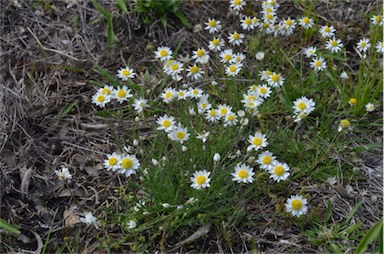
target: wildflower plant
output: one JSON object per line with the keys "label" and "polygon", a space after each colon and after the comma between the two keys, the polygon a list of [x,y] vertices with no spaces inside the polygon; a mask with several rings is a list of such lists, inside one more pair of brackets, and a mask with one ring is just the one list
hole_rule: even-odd
{"label": "wildflower plant", "polygon": [[[290,216],[299,221],[306,217],[312,218],[317,204],[313,203],[300,184],[307,181],[325,182],[327,178],[342,174],[338,162],[330,156],[330,151],[339,149],[349,141],[338,145],[337,140],[347,137],[339,132],[352,132],[360,127],[351,126],[349,121],[375,109],[380,89],[379,78],[363,74],[368,70],[380,73],[372,63],[363,61],[357,75],[346,69],[350,77],[344,79],[339,76],[344,70],[333,68],[342,62],[343,42],[337,37],[339,32],[330,24],[317,24],[308,14],[283,18],[278,16],[279,2],[270,0],[261,2],[262,13],[256,17],[241,15],[248,3],[243,0],[231,0],[229,5],[236,21],[236,25],[224,24],[216,18],[204,19],[203,24],[208,44],[196,46],[187,53],[192,56],[189,62],[179,61],[178,49],[163,44],[154,50],[153,54],[159,85],[149,88],[139,82],[140,73],[133,63],[111,71],[115,76],[101,72],[109,84],[97,83],[100,87],[91,98],[97,111],[108,110],[112,112],[123,108],[124,116],[132,119],[138,118],[137,127],[134,123],[125,144],[137,143],[128,151],[123,149],[107,152],[102,161],[107,174],[121,174],[126,182],[120,187],[119,198],[123,199],[128,208],[124,212],[108,213],[108,217],[124,218],[126,232],[154,232],[153,242],[159,237],[159,227],[172,233],[183,227],[198,226],[213,223],[220,228],[226,223],[233,225],[237,219],[251,220],[257,217],[253,215],[246,219],[251,212],[237,204],[244,202],[256,206],[261,199],[277,204],[264,215],[269,217]],[[278,45],[288,38],[304,31],[317,28],[318,33],[314,34],[317,44],[308,39],[291,51],[279,49]],[[368,42],[373,45],[379,42],[377,38],[360,45],[359,50],[368,54],[377,53],[369,49]],[[263,48],[252,46],[254,40],[264,39],[269,43]],[[348,83],[350,79],[356,80],[357,86],[353,87]],[[255,59],[256,52],[264,52],[262,57]],[[133,233],[127,233],[127,239],[134,237]],[[142,134],[143,129],[151,131]],[[263,32],[255,35],[256,30]]]}

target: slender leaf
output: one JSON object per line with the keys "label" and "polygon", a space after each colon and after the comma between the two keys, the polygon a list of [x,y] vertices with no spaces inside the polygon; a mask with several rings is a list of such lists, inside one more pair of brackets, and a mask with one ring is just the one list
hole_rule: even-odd
{"label": "slender leaf", "polygon": [[91,0],[91,1],[95,6],[101,13],[104,17],[108,19],[109,18],[113,16],[112,13],[109,12],[99,4],[98,4],[96,0]]}
{"label": "slender leaf", "polygon": [[107,38],[108,46],[111,47],[114,43],[116,39],[113,28],[113,16],[112,16],[108,18],[108,27],[107,31],[108,29]]}
{"label": "slender leaf", "polygon": [[372,243],[376,238],[383,230],[383,219],[380,219],[366,234],[362,239],[355,252],[355,254],[360,254],[364,253],[370,243]]}
{"label": "slender leaf", "polygon": [[344,225],[348,225],[350,221],[354,215],[358,210],[362,204],[363,202],[363,200],[359,202],[352,210],[346,219],[346,222],[345,220]]}
{"label": "slender leaf", "polygon": [[330,200],[329,199],[326,213],[325,220],[325,224],[326,226],[328,222],[332,215],[332,205]]}
{"label": "slender leaf", "polygon": [[179,10],[178,10],[173,13],[182,23],[182,24],[188,28],[191,28],[192,27],[188,20],[183,13]]}
{"label": "slender leaf", "polygon": [[381,143],[372,143],[370,144],[369,144],[357,147],[354,148],[353,151],[361,152],[362,151],[366,151],[374,149],[381,149],[383,148],[383,144]]}
{"label": "slender leaf", "polygon": [[114,76],[113,76],[106,70],[100,66],[96,64],[96,72],[103,78],[108,81],[108,83],[116,88],[120,85],[119,84],[117,80],[116,80]]}
{"label": "slender leaf", "polygon": [[167,29],[167,20],[165,15],[163,15],[159,17],[162,24],[165,30]]}
{"label": "slender leaf", "polygon": [[348,234],[350,234],[360,228],[361,224],[361,222],[359,222],[357,223],[353,225],[352,225],[346,229],[344,231]]}
{"label": "slender leaf", "polygon": [[18,229],[14,227],[6,221],[0,218],[0,228],[2,228],[6,230],[11,233],[15,234],[19,234],[21,233]]}
{"label": "slender leaf", "polygon": [[116,4],[118,7],[124,14],[128,14],[128,10],[126,4],[124,0],[117,0],[116,3]]}
{"label": "slender leaf", "polygon": [[70,114],[70,112],[76,104],[76,102],[75,102],[68,104],[62,108],[58,114],[59,117],[63,117],[67,115],[69,112]]}

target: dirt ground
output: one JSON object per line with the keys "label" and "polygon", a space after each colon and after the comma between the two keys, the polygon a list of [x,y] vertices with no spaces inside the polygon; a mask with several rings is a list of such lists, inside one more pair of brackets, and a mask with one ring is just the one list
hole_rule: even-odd
{"label": "dirt ground", "polygon": [[[70,237],[72,233],[64,218],[64,212],[68,211],[74,201],[90,209],[105,203],[112,193],[109,186],[119,180],[103,170],[97,162],[101,162],[105,153],[112,153],[123,139],[114,133],[129,131],[132,119],[112,122],[96,115],[90,99],[95,90],[89,80],[100,78],[95,70],[95,63],[113,72],[130,59],[131,65],[140,75],[153,64],[153,52],[148,48],[166,44],[174,49],[181,38],[186,39],[180,54],[186,54],[199,46],[206,45],[208,40],[204,33],[188,29],[170,17],[168,30],[165,32],[159,20],[150,25],[142,25],[138,16],[134,14],[126,15],[119,14],[111,1],[97,1],[115,14],[114,24],[117,41],[113,49],[109,49],[106,42],[106,21],[93,22],[100,12],[87,0],[43,1],[19,0],[20,6],[15,6],[11,0],[2,0],[0,4],[1,16],[0,135],[0,163],[1,185],[0,189],[1,217],[22,230],[22,236],[17,238],[1,232],[2,244],[0,252],[27,250],[40,253],[49,233],[49,241],[63,244],[64,237]],[[327,192],[339,206],[335,208],[335,217],[347,218],[346,209],[354,206],[356,200],[366,196],[367,200],[356,215],[363,223],[363,227],[370,228],[381,216],[383,203],[382,192],[383,188],[382,157],[376,153],[365,152],[360,154],[351,162],[368,180],[354,183],[355,195],[342,196],[343,187],[318,186],[308,192]],[[378,8],[380,1],[319,1],[315,5],[315,10],[322,21],[329,20],[336,28],[345,27],[351,32],[345,40],[346,46],[357,41],[353,34],[362,34],[364,27],[357,28],[358,20],[372,10]],[[192,25],[203,24],[210,16],[225,21],[231,19],[227,15],[228,1],[201,1],[184,1],[182,9]],[[270,229],[243,229],[245,237],[255,237],[258,248],[265,251],[280,253],[286,251],[286,245],[275,239],[280,232],[278,226],[273,233]],[[53,170],[68,165],[76,170],[77,181],[71,186],[74,192],[69,192],[57,178]],[[284,230],[292,243],[302,246],[301,251],[315,253],[320,251],[310,245],[305,237],[297,235],[298,229]],[[279,1],[281,5],[279,12],[284,16],[301,16],[302,10],[291,1]],[[83,251],[93,252],[97,243],[95,239],[85,237]],[[382,137],[369,137],[376,142],[382,142]],[[88,235],[89,231],[83,231],[79,235]],[[71,110],[66,112],[67,108],[72,106]]]}

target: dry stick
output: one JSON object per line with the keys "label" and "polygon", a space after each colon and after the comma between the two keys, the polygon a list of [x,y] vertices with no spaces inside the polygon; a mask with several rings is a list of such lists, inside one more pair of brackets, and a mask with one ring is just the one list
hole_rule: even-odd
{"label": "dry stick", "polygon": [[62,141],[63,144],[66,144],[77,148],[91,152],[96,153],[103,155],[106,155],[106,153],[101,152],[94,150],[93,150],[83,147],[80,146],[66,141]]}
{"label": "dry stick", "polygon": [[44,46],[42,44],[36,36],[31,30],[32,29],[28,28],[27,29],[31,34],[42,49],[48,51],[53,52],[58,54],[63,55],[74,60],[79,61],[81,60],[77,58],[67,54],[61,51],[55,49],[51,49]]}

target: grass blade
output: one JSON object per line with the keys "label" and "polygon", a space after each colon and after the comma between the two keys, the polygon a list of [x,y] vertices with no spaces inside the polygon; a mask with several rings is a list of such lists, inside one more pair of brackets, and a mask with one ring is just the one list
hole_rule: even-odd
{"label": "grass blade", "polygon": [[73,108],[76,104],[76,102],[75,102],[68,104],[62,108],[58,114],[59,117],[63,117],[67,115]]}
{"label": "grass blade", "polygon": [[325,217],[325,224],[326,226],[328,222],[332,215],[332,205],[330,199],[328,202],[328,205]]}
{"label": "grass blade", "polygon": [[[375,239],[383,230],[383,219],[380,219],[372,228],[368,230],[368,231],[361,241],[357,248],[355,252],[355,254],[360,254],[364,253],[370,243],[372,243]],[[382,250],[379,250],[380,253],[382,253]]]}
{"label": "grass blade", "polygon": [[116,3],[116,4],[121,11],[125,14],[129,13],[128,12],[128,10],[124,0],[117,0]]}
{"label": "grass blade", "polygon": [[112,16],[108,18],[107,36],[107,38],[108,46],[111,47],[114,43],[116,40],[116,39],[113,28],[113,16]]}
{"label": "grass blade", "polygon": [[104,8],[99,4],[98,4],[96,0],[91,0],[91,1],[93,4],[100,12],[104,17],[108,19],[109,18],[113,16],[113,15]]}
{"label": "grass blade", "polygon": [[6,221],[0,218],[0,228],[2,228],[11,233],[15,234],[19,234],[21,233],[18,229],[14,227]]}

